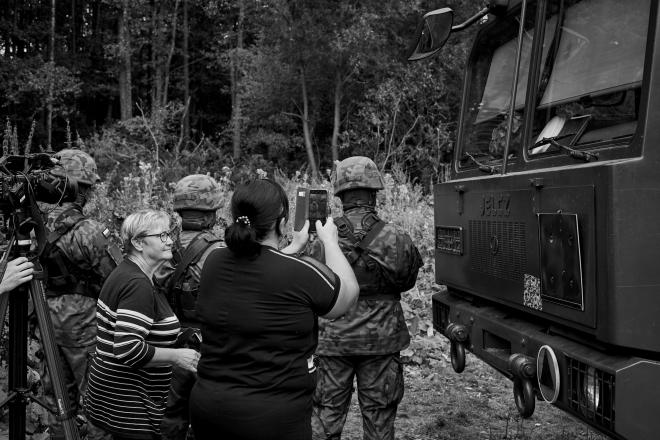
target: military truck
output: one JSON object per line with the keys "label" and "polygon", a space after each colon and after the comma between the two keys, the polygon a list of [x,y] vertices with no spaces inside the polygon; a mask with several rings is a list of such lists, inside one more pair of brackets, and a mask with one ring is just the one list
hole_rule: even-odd
{"label": "military truck", "polygon": [[429,12],[422,20],[409,59],[418,60],[437,54],[448,39],[467,27],[479,27],[467,63],[450,181],[434,186],[436,281],[448,289],[433,296],[434,328],[450,340],[452,365],[456,372],[464,371],[467,349],[513,381],[514,399],[522,417],[532,416],[537,399],[546,400],[615,439],[660,439],[660,111],[660,42],[658,1],[646,0],[496,0],[463,23],[454,25],[452,9],[444,8]]}

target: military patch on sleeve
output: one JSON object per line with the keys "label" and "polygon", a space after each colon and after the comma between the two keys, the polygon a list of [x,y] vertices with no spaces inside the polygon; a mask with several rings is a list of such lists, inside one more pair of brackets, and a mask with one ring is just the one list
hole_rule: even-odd
{"label": "military patch on sleeve", "polygon": [[110,232],[108,228],[105,228],[102,233],[105,238],[108,238],[110,236]]}

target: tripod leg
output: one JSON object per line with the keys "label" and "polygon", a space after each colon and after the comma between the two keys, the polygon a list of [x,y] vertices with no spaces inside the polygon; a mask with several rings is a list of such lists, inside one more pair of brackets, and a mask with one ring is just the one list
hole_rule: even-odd
{"label": "tripod leg", "polygon": [[4,324],[10,295],[6,294],[2,295],[0,295],[0,339],[1,341],[4,331]]}
{"label": "tripod leg", "polygon": [[57,415],[61,420],[65,435],[67,440],[79,440],[80,436],[75,421],[75,414],[72,413],[68,395],[62,379],[62,368],[55,341],[53,326],[51,321],[43,286],[40,280],[33,279],[30,284],[30,291],[35,311],[38,319],[40,331],[43,339],[42,344],[46,357],[53,390],[57,404],[55,411]]}
{"label": "tripod leg", "polygon": [[27,318],[28,312],[28,301],[27,292],[25,286],[20,286],[9,293],[10,314],[9,319],[9,352],[10,360],[8,370],[8,389],[17,391],[20,395],[9,402],[9,439],[14,440],[24,440],[26,430],[26,402],[21,393],[27,388],[27,348],[28,326]]}

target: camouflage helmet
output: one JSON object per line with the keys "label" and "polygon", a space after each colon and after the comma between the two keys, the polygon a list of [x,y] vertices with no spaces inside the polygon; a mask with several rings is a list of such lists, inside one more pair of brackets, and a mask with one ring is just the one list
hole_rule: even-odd
{"label": "camouflage helmet", "polygon": [[177,211],[189,209],[193,210],[208,211],[219,209],[221,202],[221,193],[219,184],[211,177],[207,175],[196,174],[184,177],[176,183],[174,191],[174,210]]}
{"label": "camouflage helmet", "polygon": [[371,159],[361,156],[354,156],[345,159],[337,164],[333,183],[335,195],[339,195],[343,191],[351,189],[367,189],[380,190],[384,188],[384,183],[376,165]]}
{"label": "camouflage helmet", "polygon": [[63,149],[54,155],[58,162],[51,172],[54,176],[67,177],[76,179],[78,183],[89,185],[93,185],[101,180],[97,172],[97,167],[93,158],[87,153],[83,151],[75,149]]}

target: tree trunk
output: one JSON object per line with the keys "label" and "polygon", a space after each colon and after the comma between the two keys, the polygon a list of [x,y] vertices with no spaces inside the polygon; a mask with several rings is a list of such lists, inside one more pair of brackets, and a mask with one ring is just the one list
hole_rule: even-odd
{"label": "tree trunk", "polygon": [[75,56],[76,52],[76,48],[77,42],[76,40],[77,34],[76,16],[77,10],[76,0],[71,0],[71,16],[70,20],[71,26],[71,49],[70,53]]}
{"label": "tree trunk", "polygon": [[309,107],[305,71],[304,67],[300,67],[300,76],[303,107],[302,122],[305,146],[308,157],[309,166],[311,170],[312,177],[314,180],[318,180],[319,174],[313,149],[309,119]]}
{"label": "tree trunk", "polygon": [[338,70],[335,76],[334,105],[333,132],[332,131],[331,147],[332,159],[333,163],[339,159],[338,150],[338,139],[341,126],[341,109],[342,91],[343,83],[340,71]]}
{"label": "tree trunk", "polygon": [[126,120],[132,118],[132,112],[131,55],[129,21],[129,14],[130,0],[122,0],[122,11],[119,23],[119,88],[120,110],[120,116],[121,120]]}
{"label": "tree trunk", "polygon": [[[11,34],[9,26],[5,27],[4,40],[4,54],[6,58],[11,58],[13,46],[12,41]],[[3,13],[8,23],[9,23],[10,17],[16,13],[9,1],[6,1]],[[14,11],[12,14],[12,9]]]}
{"label": "tree trunk", "polygon": [[170,49],[167,55],[166,61],[163,67],[163,80],[162,93],[160,102],[160,106],[163,107],[167,104],[168,100],[168,94],[170,70],[171,61],[175,50],[176,42],[176,34],[178,19],[178,8],[181,0],[176,0],[172,17],[172,21],[171,25],[172,29]]}
{"label": "tree trunk", "polygon": [[[14,8],[12,28],[13,30],[12,34],[15,36],[17,35],[17,30],[19,27],[23,28],[23,23],[22,16],[19,16],[18,0],[14,0]],[[19,38],[14,38],[14,47],[17,58],[25,57],[25,44],[23,39]]]}
{"label": "tree trunk", "polygon": [[53,110],[54,88],[54,83],[55,39],[56,0],[51,0],[50,42],[49,43],[49,72],[48,105],[46,121],[47,129],[47,151],[52,151],[52,126]]}
{"label": "tree trunk", "polygon": [[162,26],[160,10],[160,0],[153,0],[152,5],[151,30],[152,31],[151,42],[151,67],[152,71],[151,98],[151,111],[152,115],[155,115],[160,102],[162,78],[159,63],[159,51],[161,50],[162,40],[161,36],[162,32]]}
{"label": "tree trunk", "polygon": [[245,11],[245,0],[239,0],[239,14],[237,26],[237,33],[236,50],[234,50],[231,59],[231,73],[230,77],[231,83],[232,107],[232,134],[233,158],[238,159],[241,154],[241,128],[242,106],[242,98],[240,86],[241,78],[241,67],[239,57],[243,48],[243,31]]}
{"label": "tree trunk", "polygon": [[183,54],[183,92],[185,111],[183,119],[183,129],[184,147],[187,143],[190,136],[190,90],[189,67],[189,32],[188,9],[188,0],[183,0],[183,48],[182,46]]}
{"label": "tree trunk", "polygon": [[91,38],[90,57],[93,61],[97,59],[101,56],[102,50],[102,38],[100,29],[101,17],[101,0],[96,0],[91,8],[92,10],[91,26],[92,32]]}

